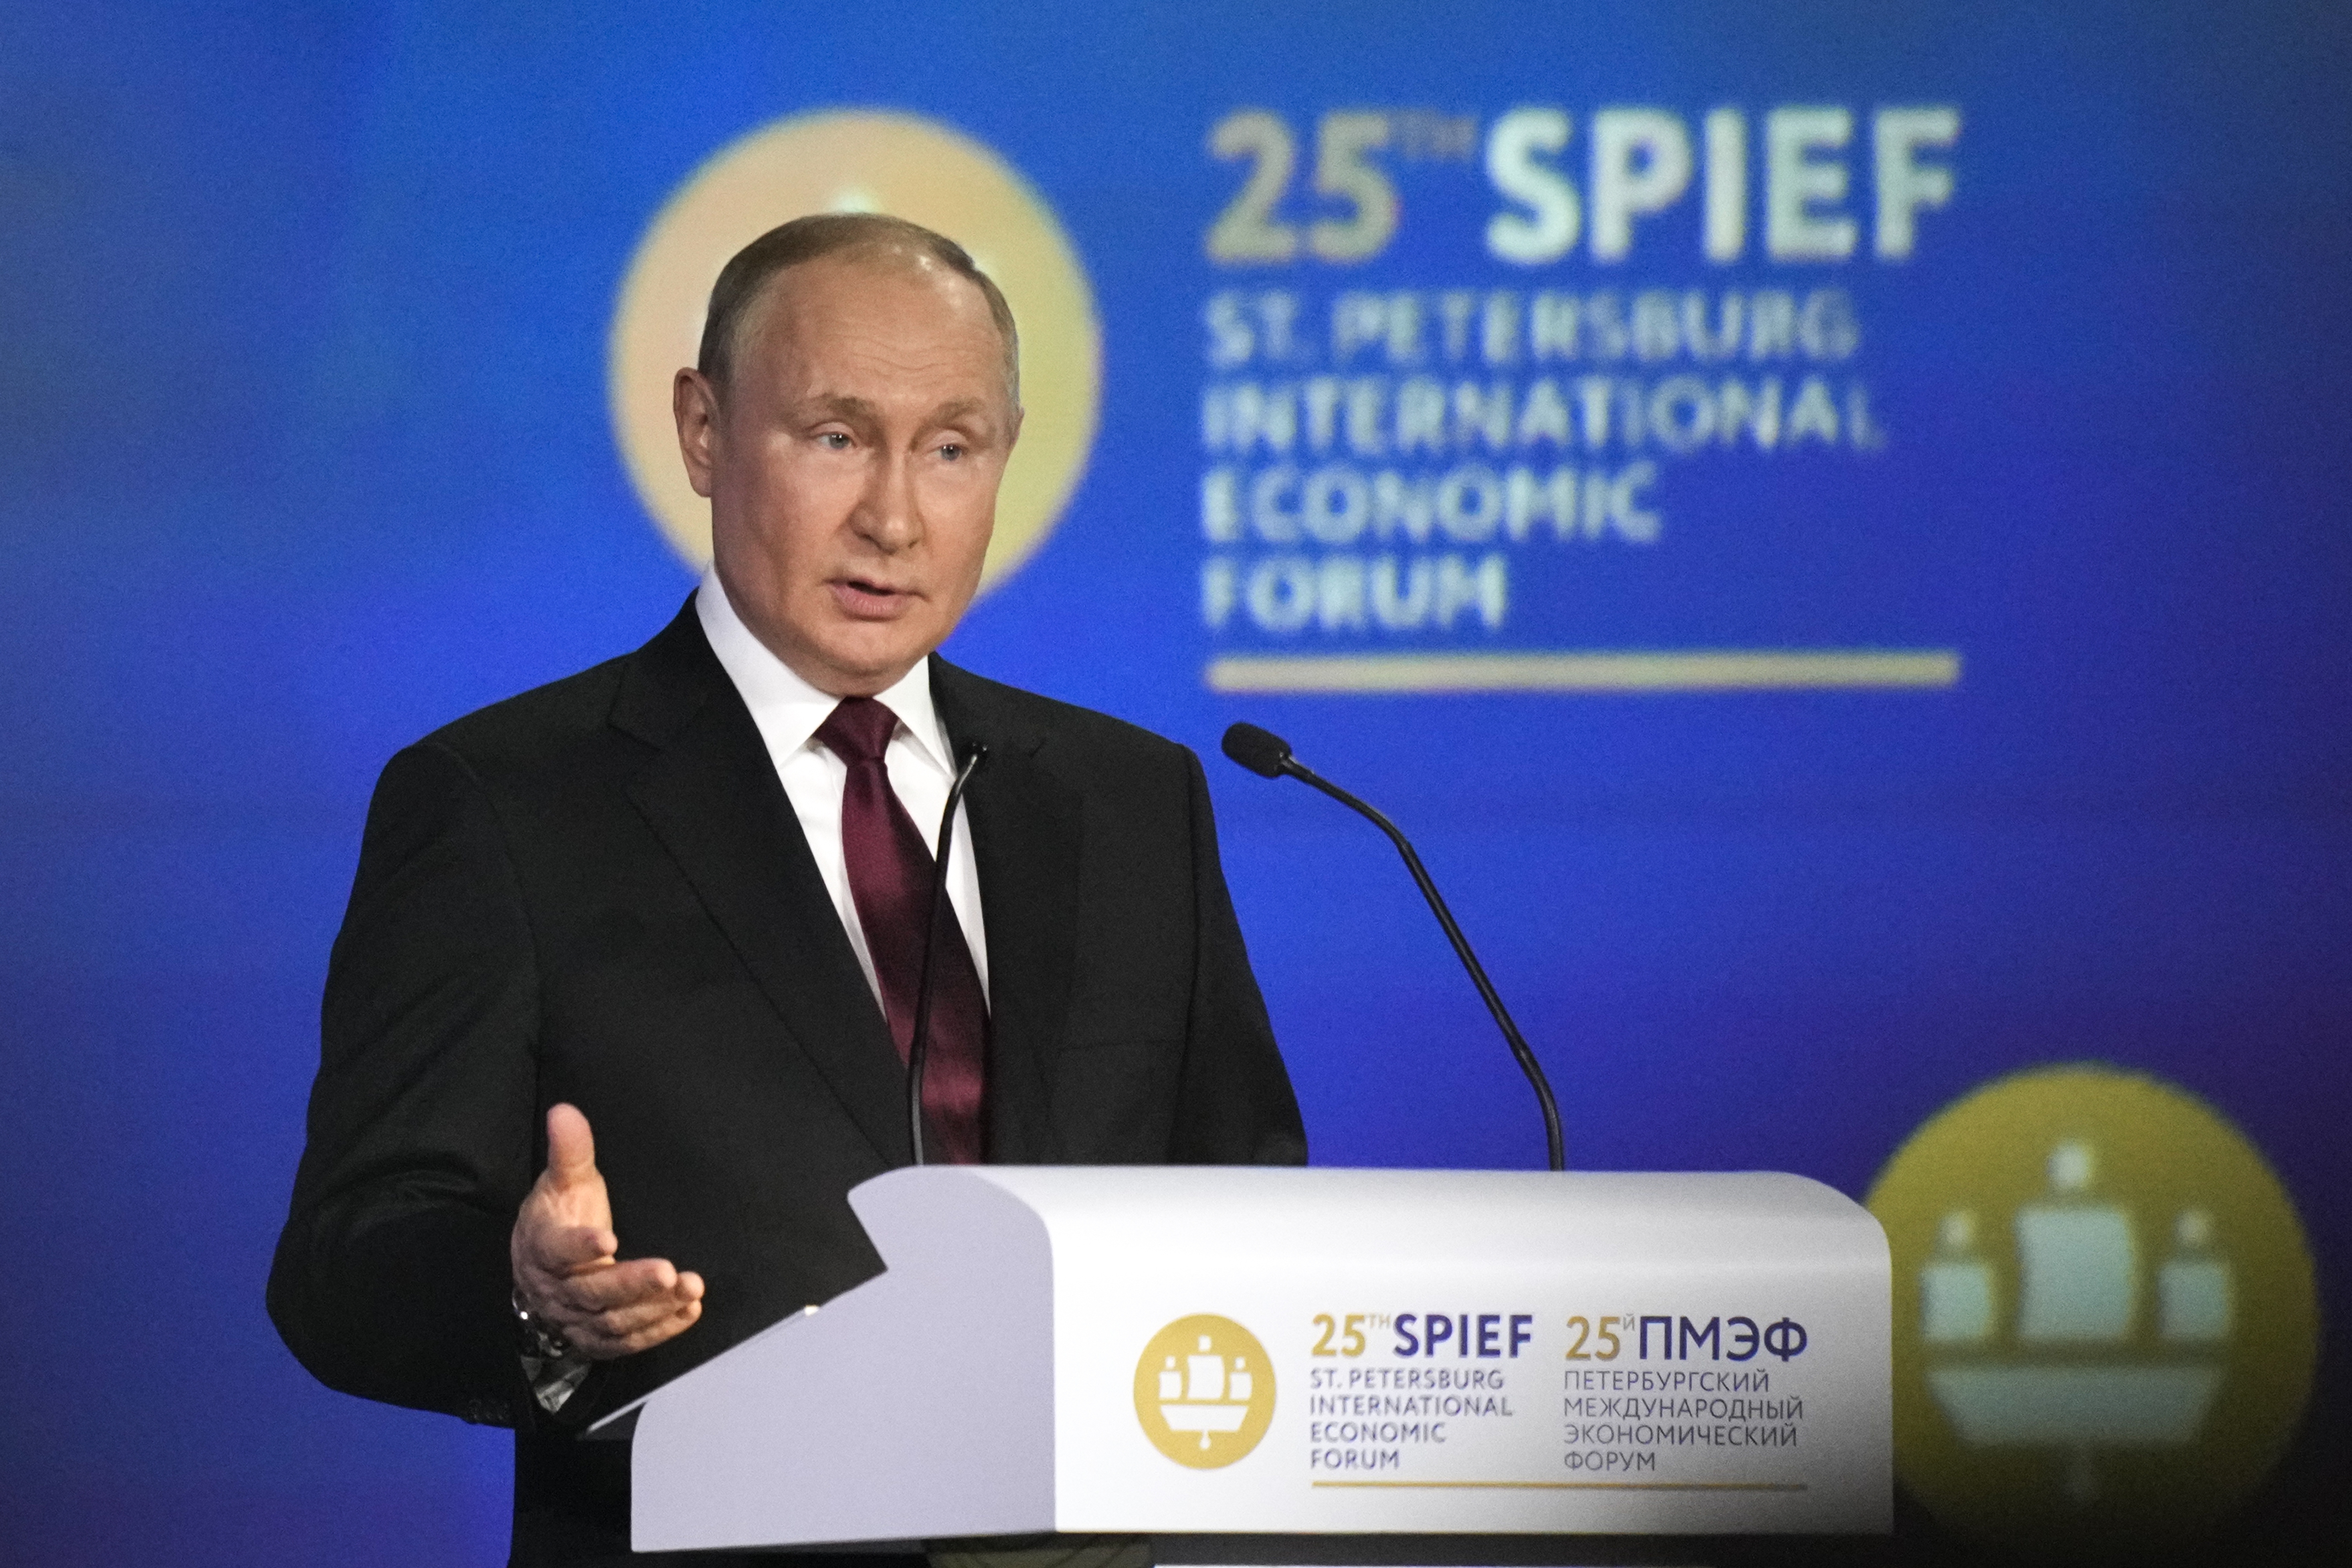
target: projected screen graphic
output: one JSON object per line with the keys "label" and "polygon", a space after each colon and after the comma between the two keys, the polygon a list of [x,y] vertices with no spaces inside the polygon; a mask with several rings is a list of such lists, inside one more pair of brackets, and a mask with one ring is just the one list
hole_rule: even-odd
{"label": "projected screen graphic", "polygon": [[[1872,244],[1848,207],[1857,119],[1851,107],[1776,107],[1761,117],[1762,159],[1751,158],[1749,115],[1727,107],[1696,117],[1706,158],[1696,180],[1693,118],[1654,108],[1602,107],[1584,115],[1591,155],[1566,165],[1579,117],[1559,107],[1518,107],[1493,115],[1330,110],[1315,121],[1312,192],[1347,216],[1285,223],[1276,214],[1305,205],[1298,136],[1266,110],[1235,110],[1211,130],[1211,153],[1250,172],[1203,238],[1210,261],[1263,286],[1219,289],[1203,301],[1201,618],[1218,647],[1209,682],[1223,690],[1646,690],[1952,685],[1961,664],[1950,648],[1884,648],[1889,608],[1857,602],[1841,647],[1725,648],[1724,600],[1789,593],[1867,518],[1819,518],[1806,538],[1767,525],[1783,568],[1769,584],[1722,580],[1741,493],[1804,489],[1819,461],[1884,454],[1853,288],[1819,264],[1912,259],[1921,210],[1949,201],[1952,172],[1916,154],[1956,143],[1962,121],[1955,108],[1882,109],[1870,115]],[[1633,598],[1638,621],[1612,621],[1598,605]],[[1865,291],[1891,311],[1910,302],[1884,284]],[[1630,640],[1639,651],[1582,647],[1595,636]],[[1388,158],[1412,195],[1413,230]]]}
{"label": "projected screen graphic", "polygon": [[668,401],[719,264],[750,237],[803,211],[889,211],[942,228],[1001,280],[1020,321],[1026,416],[981,596],[944,653],[980,673],[1134,720],[1204,754],[1234,895],[1321,1164],[1535,1167],[1544,1141],[1528,1089],[1388,845],[1331,802],[1214,755],[1226,724],[1258,723],[1411,832],[1554,1082],[1579,1168],[1796,1170],[1873,1203],[1894,1248],[1904,1540],[1981,1543],[2325,1538],[2341,1523],[2344,1363],[2326,1329],[2347,1288],[2352,888],[2352,460],[2338,395],[2352,343],[2352,142],[2340,103],[2352,29],[2316,7],[2217,19],[2172,7],[1643,5],[864,12],[819,28],[773,7],[523,9],[414,4],[212,14],[112,5],[0,32],[0,319],[9,744],[0,751],[9,1096],[0,1097],[1,1237],[84,1303],[12,1350],[7,1548],[38,1561],[497,1561],[509,1491],[504,1436],[326,1394],[275,1342],[259,1300],[317,1061],[316,1002],[375,773],[398,747],[475,708],[635,647],[672,616],[709,557],[708,521],[677,462]]}

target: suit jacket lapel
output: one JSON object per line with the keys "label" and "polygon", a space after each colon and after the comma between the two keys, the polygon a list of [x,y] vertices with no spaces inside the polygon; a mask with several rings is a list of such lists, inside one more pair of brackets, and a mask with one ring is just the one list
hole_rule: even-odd
{"label": "suit jacket lapel", "polygon": [[866,981],[755,724],[704,637],[690,601],[677,619],[634,657],[614,706],[613,723],[659,749],[627,791],[803,1050],[884,1160],[898,1165],[911,1158],[904,1117],[905,1078],[881,1012]]}
{"label": "suit jacket lapel", "polygon": [[974,741],[989,745],[991,753],[968,787],[966,807],[978,868],[989,958],[991,998],[990,1158],[998,1163],[1046,1163],[1059,1157],[1049,1113],[1048,1066],[1060,1040],[1071,988],[1083,824],[1078,796],[1038,763],[1045,734],[1021,719],[1003,689],[934,658],[931,676],[935,702],[957,750]]}

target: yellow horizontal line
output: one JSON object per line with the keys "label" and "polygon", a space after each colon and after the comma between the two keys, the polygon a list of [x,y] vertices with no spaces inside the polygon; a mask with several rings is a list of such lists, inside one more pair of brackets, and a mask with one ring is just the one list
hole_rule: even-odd
{"label": "yellow horizontal line", "polygon": [[1960,681],[1961,658],[1954,649],[1692,649],[1488,654],[1272,656],[1229,656],[1212,660],[1205,672],[1208,687],[1217,691],[1244,693],[1377,693],[1495,691],[1647,692],[1846,689],[1950,689]]}
{"label": "yellow horizontal line", "polygon": [[1310,1483],[1314,1488],[1414,1489],[1495,1489],[1799,1492],[1808,1490],[1808,1483],[1727,1482],[1489,1481],[1316,1480]]}

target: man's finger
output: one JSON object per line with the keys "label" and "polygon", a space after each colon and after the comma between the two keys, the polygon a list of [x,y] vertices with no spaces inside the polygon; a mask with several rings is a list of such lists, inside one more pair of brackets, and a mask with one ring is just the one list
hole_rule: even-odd
{"label": "man's finger", "polygon": [[593,1138],[586,1117],[576,1108],[565,1102],[550,1107],[546,1120],[548,1141],[548,1171],[562,1186],[595,1178]]}
{"label": "man's finger", "polygon": [[598,1266],[612,1258],[617,1250],[617,1238],[611,1231],[593,1226],[548,1226],[533,1229],[529,1237],[529,1262],[548,1274],[559,1276]]}
{"label": "man's finger", "polygon": [[602,1311],[588,1321],[598,1334],[613,1340],[622,1340],[667,1321],[691,1307],[698,1307],[698,1301],[682,1298],[675,1289]]}
{"label": "man's finger", "polygon": [[698,1300],[688,1303],[677,1311],[654,1323],[612,1342],[612,1354],[636,1353],[666,1342],[693,1325],[700,1316],[702,1304]]}
{"label": "man's finger", "polygon": [[[677,1294],[683,1277],[665,1259],[638,1259],[625,1263],[589,1268],[555,1279],[552,1293],[556,1300],[573,1313],[583,1317]],[[699,1294],[700,1283],[697,1278],[693,1293]]]}

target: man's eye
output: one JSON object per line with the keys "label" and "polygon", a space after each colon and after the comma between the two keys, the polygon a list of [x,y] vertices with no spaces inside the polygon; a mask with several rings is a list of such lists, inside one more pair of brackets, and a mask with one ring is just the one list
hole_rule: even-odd
{"label": "man's eye", "polygon": [[938,449],[940,456],[950,461],[959,460],[967,454],[967,449],[961,443],[943,443]]}
{"label": "man's eye", "polygon": [[833,451],[844,451],[848,449],[852,444],[851,439],[845,433],[835,431],[823,433],[818,438],[821,445]]}

